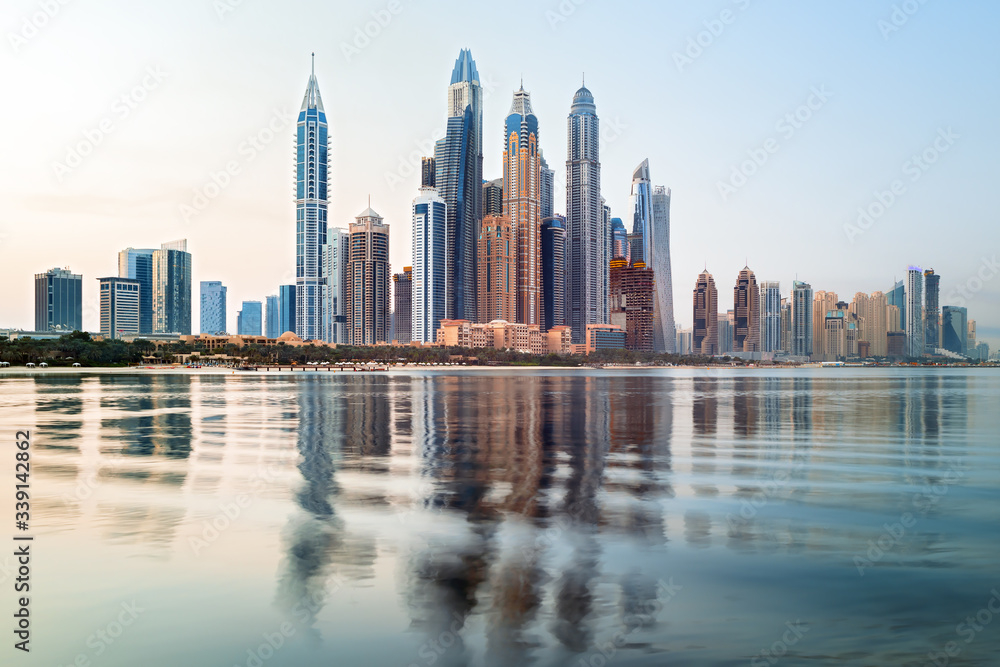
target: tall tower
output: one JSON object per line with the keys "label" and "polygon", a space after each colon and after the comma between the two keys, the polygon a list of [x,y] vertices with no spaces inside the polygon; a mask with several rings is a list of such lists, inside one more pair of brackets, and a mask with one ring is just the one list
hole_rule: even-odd
{"label": "tall tower", "polygon": [[186,239],[162,244],[160,249],[153,251],[152,258],[152,320],[154,333],[179,333],[185,335],[191,335],[192,291],[192,256],[187,250]]}
{"label": "tall tower", "polygon": [[543,330],[549,330],[557,326],[566,326],[566,283],[567,241],[566,220],[564,216],[557,215],[543,219],[541,228],[543,305]]}
{"label": "tall tower", "polygon": [[389,225],[385,224],[381,216],[370,207],[356,217],[355,223],[350,225],[349,258],[347,269],[347,290],[348,309],[347,314],[348,344],[356,346],[372,345],[389,341],[390,288],[389,239]]}
{"label": "tall tower", "polygon": [[517,323],[540,324],[542,313],[541,291],[542,281],[541,271],[540,198],[540,185],[541,177],[538,121],[531,107],[530,96],[522,87],[514,93],[512,104],[505,123],[503,215],[509,217],[516,239],[517,258],[516,303]]}
{"label": "tall tower", "polygon": [[672,274],[670,250],[670,210],[671,190],[663,186],[657,186],[653,188],[652,199],[653,225],[651,258],[646,261],[654,271],[654,345],[656,350],[671,353],[675,351],[675,325],[672,292]]}
{"label": "tall tower", "polygon": [[324,335],[323,289],[325,284],[323,254],[323,246],[327,244],[328,125],[315,73],[313,53],[313,65],[298,117],[296,135],[296,316],[295,332],[302,340],[320,340]]}
{"label": "tall tower", "polygon": [[411,340],[423,343],[435,342],[440,321],[446,318],[447,304],[445,287],[447,278],[447,215],[445,202],[434,189],[422,188],[412,203],[412,256],[413,260],[411,284]]}
{"label": "tall tower", "polygon": [[940,346],[940,276],[935,273],[933,269],[928,269],[923,272],[925,297],[924,323],[925,348],[927,353],[933,354]]}
{"label": "tall tower", "polygon": [[775,352],[781,350],[781,307],[780,284],[776,282],[763,282],[760,287],[761,303],[761,352]]}
{"label": "tall tower", "polygon": [[813,352],[813,294],[811,284],[794,280],[792,292],[792,315],[791,352],[794,356],[803,357],[810,357]]}
{"label": "tall tower", "polygon": [[[152,257],[155,249],[141,249],[127,248],[119,252],[119,277],[138,280],[140,284],[140,290],[139,301],[140,305],[139,324],[139,333],[154,333],[152,314],[153,308],[152,271]],[[225,327],[219,331],[226,331]]]}
{"label": "tall tower", "polygon": [[35,275],[35,331],[62,330],[68,332],[82,330],[82,274],[73,274],[69,269],[54,268],[45,273]]}
{"label": "tall tower", "polygon": [[746,266],[740,273],[734,291],[735,324],[734,329],[734,352],[760,352],[760,297],[755,274]]}
{"label": "tall tower", "polygon": [[925,346],[924,335],[923,294],[924,290],[922,270],[918,267],[910,266],[907,271],[906,278],[905,301],[905,328],[907,344],[907,357],[919,357],[923,355]]}
{"label": "tall tower", "polygon": [[699,275],[693,296],[692,354],[711,356],[719,353],[718,322],[718,293],[713,276],[706,270]]}
{"label": "tall tower", "polygon": [[585,343],[587,325],[608,323],[610,317],[608,300],[609,292],[608,278],[609,264],[603,257],[609,254],[610,234],[604,223],[604,212],[601,195],[601,168],[599,156],[600,125],[593,96],[586,87],[581,87],[574,96],[568,119],[568,138],[566,198],[568,250],[567,263],[567,319],[572,331],[572,343]]}
{"label": "tall tower", "polygon": [[475,320],[477,315],[476,272],[476,244],[483,207],[482,161],[482,91],[478,72],[470,50],[463,49],[455,63],[448,91],[448,117],[445,137],[435,144],[435,187],[447,206],[446,301],[446,318]]}

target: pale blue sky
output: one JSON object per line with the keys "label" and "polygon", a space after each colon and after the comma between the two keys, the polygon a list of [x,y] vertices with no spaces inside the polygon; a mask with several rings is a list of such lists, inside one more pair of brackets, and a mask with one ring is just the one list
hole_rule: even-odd
{"label": "pale blue sky", "polygon": [[[988,2],[910,2],[915,12],[894,32],[884,32],[878,21],[892,22],[894,1],[831,1],[585,2],[277,2],[265,0],[190,0],[153,4],[108,0],[71,0],[41,25],[39,0],[8,0],[3,6],[0,74],[5,94],[0,113],[4,149],[0,167],[0,326],[33,326],[32,274],[64,265],[85,275],[85,327],[97,330],[97,277],[114,274],[116,251],[187,237],[194,256],[195,300],[198,280],[222,280],[229,288],[231,329],[241,300],[262,299],[293,278],[292,126],[285,113],[296,113],[308,78],[311,50],[332,129],[331,225],[344,226],[371,202],[392,226],[392,268],[410,264],[410,205],[420,177],[399,167],[420,154],[444,123],[446,88],[459,48],[470,47],[488,89],[484,116],[485,178],[500,177],[503,119],[521,74],[539,117],[542,149],[561,182],[565,173],[566,115],[584,70],[608,139],[602,146],[603,191],[616,216],[626,218],[631,170],[648,156],[654,181],[673,189],[672,234],[676,318],[690,326],[690,291],[705,262],[720,286],[720,309],[731,307],[733,282],[746,259],[760,280],[779,280],[785,294],[796,276],[849,301],[856,291],[888,290],[910,263],[933,268],[942,275],[942,304],[958,303],[956,291],[1000,253],[993,189],[1000,136],[998,128],[1000,49],[996,39],[1000,7]],[[1000,345],[1000,269],[965,300],[983,338]],[[900,196],[870,228],[850,238],[845,228],[897,179]],[[724,199],[718,188],[753,150],[776,149],[745,183]],[[201,212],[185,219],[182,210],[231,161],[240,170]],[[952,138],[919,178],[904,164],[950,128]],[[80,165],[66,172],[57,167],[86,133],[102,139]],[[376,12],[392,18],[358,53],[343,53]],[[779,122],[809,100],[815,108],[794,132]],[[676,60],[699,35],[705,46],[688,64]],[[259,150],[243,142],[263,130]],[[814,88],[829,92],[828,99],[809,98]],[[555,208],[565,210],[565,195],[559,188]]]}

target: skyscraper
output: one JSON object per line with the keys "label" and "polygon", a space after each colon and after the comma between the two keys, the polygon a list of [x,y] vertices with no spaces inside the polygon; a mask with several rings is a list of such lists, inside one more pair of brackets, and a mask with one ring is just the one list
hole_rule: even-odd
{"label": "skyscraper", "polygon": [[279,288],[279,306],[280,310],[279,329],[282,335],[286,332],[294,332],[296,320],[295,312],[296,302],[296,285],[281,285]]}
{"label": "skyscraper", "polygon": [[674,352],[669,343],[676,340],[674,333],[675,326],[672,291],[672,273],[670,249],[670,210],[671,190],[663,186],[655,186],[652,195],[653,228],[652,241],[652,257],[646,260],[648,266],[653,269],[655,281],[654,320],[654,343],[657,351]]}
{"label": "skyscraper", "polygon": [[153,251],[152,258],[152,320],[154,333],[178,333],[184,335],[191,335],[192,291],[192,255],[188,253],[186,239],[162,244],[160,249]]}
{"label": "skyscraper", "polygon": [[140,249],[128,248],[119,252],[119,277],[138,280],[140,284],[140,296],[139,333],[153,333],[153,299],[154,301],[152,270],[152,259],[155,249]]}
{"label": "skyscraper", "polygon": [[356,217],[356,221],[350,227],[350,252],[347,273],[347,290],[348,308],[347,323],[349,344],[357,346],[372,345],[381,342],[388,342],[389,335],[390,295],[389,228],[381,216],[370,207]]}
{"label": "skyscraper", "polygon": [[116,277],[99,278],[100,304],[100,331],[103,336],[113,339],[118,339],[125,335],[139,334],[141,284],[138,280]]}
{"label": "skyscraper", "polygon": [[631,251],[633,263],[640,262],[648,266],[651,259],[652,229],[653,219],[651,183],[648,158],[634,170],[630,197],[632,213]]}
{"label": "skyscraper", "polygon": [[739,274],[734,291],[735,325],[733,331],[735,352],[760,352],[760,296],[754,273],[746,266]]}
{"label": "skyscraper", "polygon": [[348,230],[341,228],[327,228],[327,243],[323,249],[323,271],[324,283],[322,287],[323,301],[323,317],[324,321],[323,340],[329,343],[343,343],[347,342],[346,319],[346,270],[348,258],[350,236]]}
{"label": "skyscraper", "polygon": [[403,344],[409,344],[412,339],[412,267],[406,266],[402,273],[393,274],[394,315],[394,323],[395,333],[393,340]]}
{"label": "skyscraper", "polygon": [[525,324],[539,324],[541,316],[540,168],[538,120],[531,107],[530,96],[522,87],[514,93],[512,104],[505,122],[503,214],[510,219],[516,239],[517,264],[516,288],[517,292],[516,321]]}
{"label": "skyscraper", "polygon": [[445,200],[433,189],[421,188],[420,193],[412,203],[412,259],[411,340],[423,343],[434,342],[440,322],[447,315],[447,294],[448,246],[447,227],[448,217]]}
{"label": "skyscraper", "polygon": [[542,328],[546,331],[556,326],[566,325],[566,293],[567,273],[566,269],[567,253],[567,233],[565,217],[557,215],[543,219],[541,229],[543,316]]}
{"label": "skyscraper", "polygon": [[792,295],[792,315],[791,354],[798,357],[810,357],[813,353],[813,292],[810,284],[795,280],[793,284]]}
{"label": "skyscraper", "polygon": [[264,333],[265,337],[275,339],[281,335],[280,326],[280,297],[277,295],[270,295],[265,298],[265,316]]}
{"label": "skyscraper", "polygon": [[325,283],[323,249],[327,243],[328,203],[328,124],[315,73],[313,54],[313,66],[297,119],[296,140],[296,319],[295,333],[304,340],[318,340],[324,337],[323,288]]}
{"label": "skyscraper", "polygon": [[761,352],[775,352],[781,350],[781,307],[780,284],[776,282],[763,282],[760,287],[761,303]]}
{"label": "skyscraper", "polygon": [[237,325],[237,333],[241,336],[262,336],[262,303],[259,301],[243,301],[241,310],[238,312]]}
{"label": "skyscraper", "polygon": [[714,356],[719,353],[718,310],[718,293],[713,276],[706,270],[699,275],[694,291],[693,302],[692,353],[698,355]]}
{"label": "skyscraper", "polygon": [[933,269],[926,269],[924,273],[924,283],[925,297],[924,320],[925,352],[932,354],[940,347],[940,276],[936,274]]}
{"label": "skyscraper", "polygon": [[204,334],[215,335],[221,334],[227,331],[227,288],[220,281],[200,281],[200,333]]}
{"label": "skyscraper", "polygon": [[943,347],[948,351],[959,354],[966,354],[968,332],[968,325],[967,308],[954,306],[944,306],[942,310],[943,332]]}
{"label": "skyscraper", "polygon": [[436,187],[447,208],[446,303],[446,318],[474,320],[477,316],[475,250],[479,222],[482,215],[482,91],[478,72],[470,50],[463,49],[455,63],[448,92],[448,117],[445,137],[435,144]]}
{"label": "skyscraper", "polygon": [[487,323],[496,320],[515,322],[517,298],[516,285],[517,256],[516,233],[508,216],[487,216],[482,220],[479,237],[478,252],[480,320]]}
{"label": "skyscraper", "polygon": [[593,96],[585,86],[575,92],[568,119],[568,139],[566,197],[568,251],[567,256],[567,324],[571,327],[573,343],[585,343],[587,325],[609,323],[609,265],[606,257],[610,255],[610,231],[605,224],[605,216],[601,194],[600,125]]}
{"label": "skyscraper", "polygon": [[907,338],[907,356],[912,357],[919,357],[923,355],[925,346],[923,308],[923,271],[918,267],[912,266],[907,269],[906,277],[905,318],[905,330]]}
{"label": "skyscraper", "polygon": [[44,273],[35,275],[35,331],[63,330],[67,332],[82,330],[82,275],[74,274],[67,269],[54,268]]}

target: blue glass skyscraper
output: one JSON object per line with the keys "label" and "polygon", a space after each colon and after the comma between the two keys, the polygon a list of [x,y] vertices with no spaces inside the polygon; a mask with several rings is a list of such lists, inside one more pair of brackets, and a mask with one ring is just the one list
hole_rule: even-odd
{"label": "blue glass skyscraper", "polygon": [[444,200],[432,188],[421,188],[419,196],[413,200],[412,213],[413,232],[412,237],[413,261],[411,283],[411,340],[424,343],[434,342],[441,320],[446,318],[446,303],[444,286],[446,279],[446,228],[447,212]]}
{"label": "blue glass skyscraper", "polygon": [[220,281],[201,281],[200,286],[200,333],[212,335],[222,334],[227,331],[227,288]]}
{"label": "blue glass skyscraper", "polygon": [[140,284],[139,307],[139,333],[150,333],[154,332],[153,323],[153,285],[152,266],[154,249],[140,249],[128,248],[119,252],[119,277],[137,280]]}
{"label": "blue glass skyscraper", "polygon": [[324,282],[322,248],[327,243],[328,125],[315,73],[313,56],[313,67],[299,113],[296,132],[296,320],[295,333],[304,340],[317,340],[323,337],[323,288]]}
{"label": "blue glass skyscraper", "polygon": [[284,333],[290,331],[294,333],[296,324],[296,285],[281,285],[279,288],[279,307],[280,311],[279,326],[279,336]]}
{"label": "blue glass skyscraper", "polygon": [[447,258],[446,301],[448,318],[477,320],[476,244],[482,213],[482,92],[479,75],[470,50],[463,49],[455,63],[448,92],[448,116],[446,136],[435,144],[435,185],[447,208]]}

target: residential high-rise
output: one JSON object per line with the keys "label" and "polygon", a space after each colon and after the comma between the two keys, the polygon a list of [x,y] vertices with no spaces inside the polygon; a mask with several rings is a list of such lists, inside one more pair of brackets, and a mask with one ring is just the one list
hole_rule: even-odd
{"label": "residential high-rise", "polygon": [[227,288],[219,281],[200,281],[200,334],[216,335],[224,333],[228,330],[227,325]]}
{"label": "residential high-rise", "polygon": [[611,252],[612,258],[622,258],[631,264],[630,249],[627,232],[624,224],[621,218],[611,218]]}
{"label": "residential high-rise", "polygon": [[713,276],[706,270],[699,275],[694,291],[693,303],[692,352],[697,355],[713,356],[719,353],[718,310],[718,293]]}
{"label": "residential high-rise", "polygon": [[550,169],[544,157],[543,153],[539,150],[540,170],[540,212],[539,214],[541,219],[550,218],[554,216],[554,198],[555,176],[554,170]]}
{"label": "residential high-rise", "polygon": [[323,340],[329,343],[345,343],[347,339],[346,323],[347,319],[346,282],[346,274],[349,251],[350,234],[346,228],[327,228],[327,241],[322,254],[324,283],[322,289],[323,321]]}
{"label": "residential high-rise", "polygon": [[517,273],[515,286],[517,293],[516,322],[526,324],[540,324],[542,306],[541,302],[540,173],[539,130],[537,118],[532,109],[529,94],[522,87],[514,95],[511,107],[505,121],[503,214],[510,219],[516,239]]}
{"label": "residential high-rise", "polygon": [[541,230],[543,315],[542,329],[548,331],[554,327],[566,325],[566,290],[567,274],[566,267],[568,242],[566,220],[564,216],[557,215],[543,219]]}
{"label": "residential high-rise", "polygon": [[82,320],[82,274],[73,274],[69,269],[54,268],[44,273],[35,275],[35,331],[63,330],[68,333],[83,329]]}
{"label": "residential high-rise", "polygon": [[942,310],[943,334],[942,341],[944,349],[957,354],[966,354],[968,332],[968,323],[967,308],[954,306],[944,306]]}
{"label": "residential high-rise", "polygon": [[734,300],[735,320],[733,332],[734,338],[733,348],[735,352],[760,352],[760,295],[754,273],[746,266],[739,274],[734,290]]}
{"label": "residential high-rise", "polygon": [[286,332],[294,332],[296,320],[295,314],[296,300],[296,285],[281,285],[279,288],[279,306],[280,310],[279,329],[282,335]]}
{"label": "residential high-rise", "polygon": [[820,291],[815,293],[813,304],[813,330],[812,357],[818,360],[824,360],[826,352],[826,333],[825,320],[828,312],[836,309],[838,298],[836,293],[825,291]]}
{"label": "residential high-rise", "polygon": [[483,210],[482,217],[491,216],[500,217],[503,213],[503,178],[499,178],[491,181],[484,182],[483,187]]}
{"label": "residential high-rise", "polygon": [[276,339],[283,333],[280,329],[280,299],[278,295],[270,295],[265,298],[265,315],[264,334],[266,338]]}
{"label": "residential high-rise", "polygon": [[192,256],[187,250],[187,240],[180,240],[164,244],[152,253],[152,320],[154,333],[176,333],[184,335],[191,335],[192,291]]}
{"label": "residential high-rise", "polygon": [[436,176],[436,165],[435,158],[431,157],[423,157],[421,167],[421,188],[435,188]]}
{"label": "residential high-rise", "polygon": [[448,266],[448,217],[445,200],[433,189],[421,188],[419,195],[414,199],[412,207],[412,261],[411,340],[423,343],[434,343],[441,320],[446,318],[448,304],[446,287]]}
{"label": "residential high-rise", "polygon": [[907,356],[912,357],[919,357],[923,355],[925,346],[923,308],[923,271],[918,267],[910,266],[907,271],[906,278],[906,293],[905,330],[907,337]]}
{"label": "residential high-rise", "polygon": [[814,324],[813,295],[811,284],[794,280],[792,291],[792,328],[790,348],[791,354],[798,357],[810,357],[813,353],[813,328]]}
{"label": "residential high-rise", "polygon": [[241,310],[238,312],[237,323],[237,334],[241,336],[262,336],[262,303],[259,301],[243,301]]}
{"label": "residential high-rise", "polygon": [[348,305],[347,324],[349,344],[356,346],[365,346],[388,341],[390,324],[390,294],[389,225],[370,207],[359,215],[350,227],[350,251],[347,272],[347,293]]}
{"label": "residential high-rise", "polygon": [[653,352],[653,270],[642,266],[629,266],[625,260],[620,258],[609,261],[610,305],[610,324],[621,327],[626,333],[625,349],[646,352]]}
{"label": "residential high-rise", "polygon": [[393,274],[394,314],[393,312],[395,333],[393,340],[401,344],[409,344],[412,339],[412,267],[406,266],[402,273]]}
{"label": "residential high-rise", "polygon": [[781,323],[780,350],[785,353],[790,353],[791,348],[792,328],[791,299],[787,297],[781,299],[781,312],[780,317]]}
{"label": "residential high-rise", "polygon": [[448,92],[448,117],[445,137],[435,144],[436,189],[446,205],[447,227],[446,282],[446,318],[474,320],[477,316],[476,289],[476,241],[483,208],[482,201],[482,91],[478,72],[470,50],[463,49],[455,63]]}
{"label": "residential high-rise", "polygon": [[313,67],[297,118],[296,137],[296,321],[295,332],[302,340],[321,340],[324,336],[324,324],[323,301],[325,284],[323,250],[327,243],[328,209],[328,174],[329,154],[328,124],[315,73],[313,55]]}
{"label": "residential high-rise", "polygon": [[977,342],[976,321],[969,319],[967,323],[967,329],[966,354],[972,356],[974,353],[977,346]]}
{"label": "residential high-rise", "polygon": [[925,293],[924,312],[924,324],[925,352],[932,354],[940,347],[940,276],[935,273],[933,269],[926,269],[924,273],[924,289]]}
{"label": "residential high-rise", "polygon": [[567,234],[568,239],[566,312],[573,343],[585,343],[587,324],[600,324],[609,322],[609,287],[610,229],[606,223],[604,205],[601,193],[600,123],[592,93],[584,86],[575,92],[568,118],[568,140],[566,188]]}
{"label": "residential high-rise", "polygon": [[508,216],[487,216],[482,220],[478,246],[479,290],[480,320],[485,323],[500,320],[516,323],[516,284],[517,256],[516,233]]}
{"label": "residential high-rise", "polygon": [[761,307],[761,352],[775,352],[781,350],[781,299],[779,282],[763,282],[760,287]]}
{"label": "residential high-rise", "polygon": [[827,311],[824,321],[824,333],[825,339],[823,361],[836,361],[848,356],[846,347],[848,322],[846,318],[847,312],[841,309]]}
{"label": "residential high-rise", "polygon": [[138,280],[140,284],[140,300],[139,333],[153,333],[153,304],[154,298],[152,265],[154,249],[141,249],[127,248],[119,252],[118,258],[119,268],[118,273],[119,277]]}
{"label": "residential high-rise", "polygon": [[137,280],[118,277],[99,278],[100,304],[100,331],[103,336],[113,339],[118,339],[125,335],[139,334],[141,283]]}
{"label": "residential high-rise", "polygon": [[[674,352],[669,343],[675,340],[674,331],[675,327],[672,285],[672,273],[670,249],[670,210],[671,190],[663,186],[654,186],[652,194],[653,229],[651,249],[652,257],[646,260],[648,266],[654,270],[655,282],[654,323],[654,343],[657,351]],[[662,345],[657,344],[657,340],[662,340]]]}
{"label": "residential high-rise", "polygon": [[649,162],[647,158],[635,169],[633,174],[630,198],[632,211],[631,252],[633,264],[640,262],[648,266],[650,262],[652,253],[651,247],[653,238],[653,231],[652,188],[649,169]]}

